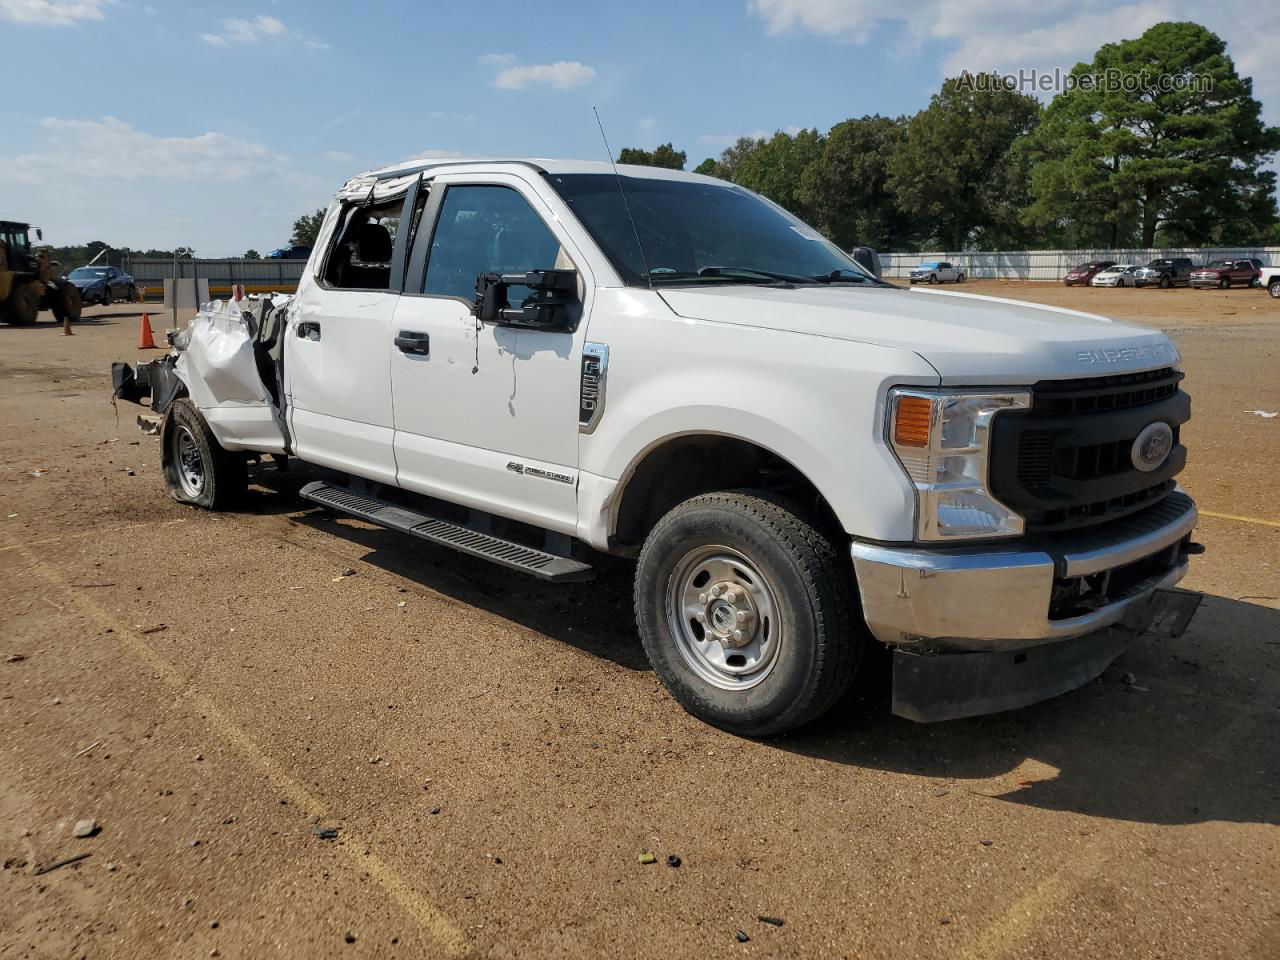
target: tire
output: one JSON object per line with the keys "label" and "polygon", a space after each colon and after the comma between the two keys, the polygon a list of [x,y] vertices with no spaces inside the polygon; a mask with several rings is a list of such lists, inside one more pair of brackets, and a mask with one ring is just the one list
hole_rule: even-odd
{"label": "tire", "polygon": [[178,502],[213,510],[229,509],[241,500],[247,487],[247,471],[245,458],[239,454],[227,451],[218,444],[206,421],[189,399],[184,397],[176,400],[170,408],[163,423],[161,435],[163,476],[170,494]]}
{"label": "tire", "polygon": [[965,283],[965,276],[963,272],[962,272],[957,275],[956,282],[959,283]]}
{"label": "tire", "polygon": [[928,279],[928,283],[931,285],[935,284],[939,281],[936,274],[931,274]]}
{"label": "tire", "polygon": [[110,306],[112,302],[112,298],[109,285],[104,290],[100,302],[103,307]]}
{"label": "tire", "polygon": [[[729,491],[700,495],[677,505],[658,522],[645,541],[637,566],[634,594],[636,620],[647,655],[663,685],[688,712],[710,724],[741,736],[767,737],[794,729],[825,713],[851,685],[869,634],[858,613],[852,569],[834,543],[789,503],[759,491]],[[747,623],[749,640],[734,635]]]}
{"label": "tire", "polygon": [[80,321],[82,309],[82,303],[79,289],[72,283],[60,283],[54,298],[52,310],[57,321],[63,323],[65,319],[73,323]]}
{"label": "tire", "polygon": [[1272,281],[1267,288],[1270,296],[1276,299],[1280,299],[1280,279]]}
{"label": "tire", "polygon": [[1160,277],[1158,286],[1163,289],[1171,288],[1172,284],[1171,279],[1166,275]]}
{"label": "tire", "polygon": [[1230,288],[1231,284],[1230,279],[1224,277],[1219,280],[1218,284],[1218,288],[1224,290]]}
{"label": "tire", "polygon": [[128,303],[135,303],[138,299],[137,287],[131,284],[127,292]]}
{"label": "tire", "polygon": [[32,282],[14,283],[7,301],[0,305],[4,320],[12,326],[28,326],[35,323],[39,314],[42,292],[39,284]]}

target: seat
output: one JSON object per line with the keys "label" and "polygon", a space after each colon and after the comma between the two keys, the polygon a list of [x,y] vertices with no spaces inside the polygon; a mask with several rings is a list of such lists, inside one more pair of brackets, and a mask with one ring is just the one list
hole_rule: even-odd
{"label": "seat", "polygon": [[392,257],[393,241],[390,233],[383,224],[367,222],[356,227],[353,238],[344,243],[346,262],[340,266],[340,285],[347,288],[364,289],[387,289],[390,284],[390,262]]}

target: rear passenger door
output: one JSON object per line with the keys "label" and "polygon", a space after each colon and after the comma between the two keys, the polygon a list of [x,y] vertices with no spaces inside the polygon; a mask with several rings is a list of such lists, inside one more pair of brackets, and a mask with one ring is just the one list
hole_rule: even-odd
{"label": "rear passenger door", "polygon": [[372,202],[358,201],[330,211],[326,249],[309,267],[315,270],[300,284],[297,310],[287,332],[285,372],[294,452],[301,458],[377,482],[394,483],[396,475],[389,359],[392,343],[392,319],[402,290],[404,255],[413,217],[402,217],[404,210],[416,211],[417,183],[401,194]]}
{"label": "rear passenger door", "polygon": [[[534,187],[512,174],[455,174],[438,177],[411,255],[405,293],[396,308],[394,330],[400,345],[392,350],[390,367],[395,414],[395,444],[399,486],[569,534],[575,530],[578,451],[578,388],[588,302],[576,331],[550,331],[480,323],[472,313],[477,276],[484,273],[514,273],[553,267],[579,269],[580,293],[592,287],[583,259],[559,223],[562,217]],[[524,288],[510,288],[509,299],[514,308],[529,291]]]}

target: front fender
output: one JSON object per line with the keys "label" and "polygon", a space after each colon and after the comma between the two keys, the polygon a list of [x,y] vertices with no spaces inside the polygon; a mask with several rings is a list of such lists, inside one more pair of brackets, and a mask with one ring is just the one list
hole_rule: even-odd
{"label": "front fender", "polygon": [[602,482],[586,481],[580,488],[580,499],[603,498],[601,503],[581,502],[580,517],[594,517],[610,529],[623,490],[645,456],[659,445],[682,436],[708,434],[734,437],[767,449],[796,467],[820,491],[849,535],[880,540],[910,540],[914,534],[914,493],[903,471],[884,441],[886,390],[896,384],[937,385],[938,373],[916,353],[896,348],[770,329],[685,319],[657,310],[639,322],[634,316],[597,324],[598,313],[591,318],[590,339],[610,343],[610,366],[604,415],[594,433],[581,437],[580,468]]}

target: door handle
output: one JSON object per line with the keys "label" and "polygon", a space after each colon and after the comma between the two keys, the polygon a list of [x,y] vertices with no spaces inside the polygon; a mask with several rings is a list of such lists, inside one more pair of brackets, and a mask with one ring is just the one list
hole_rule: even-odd
{"label": "door handle", "polygon": [[298,323],[297,330],[297,335],[300,339],[304,339],[312,341],[321,341],[321,328],[319,322],[309,321]]}
{"label": "door handle", "polygon": [[399,336],[394,338],[394,345],[403,352],[421,355],[429,355],[429,334],[413,331],[401,331]]}

